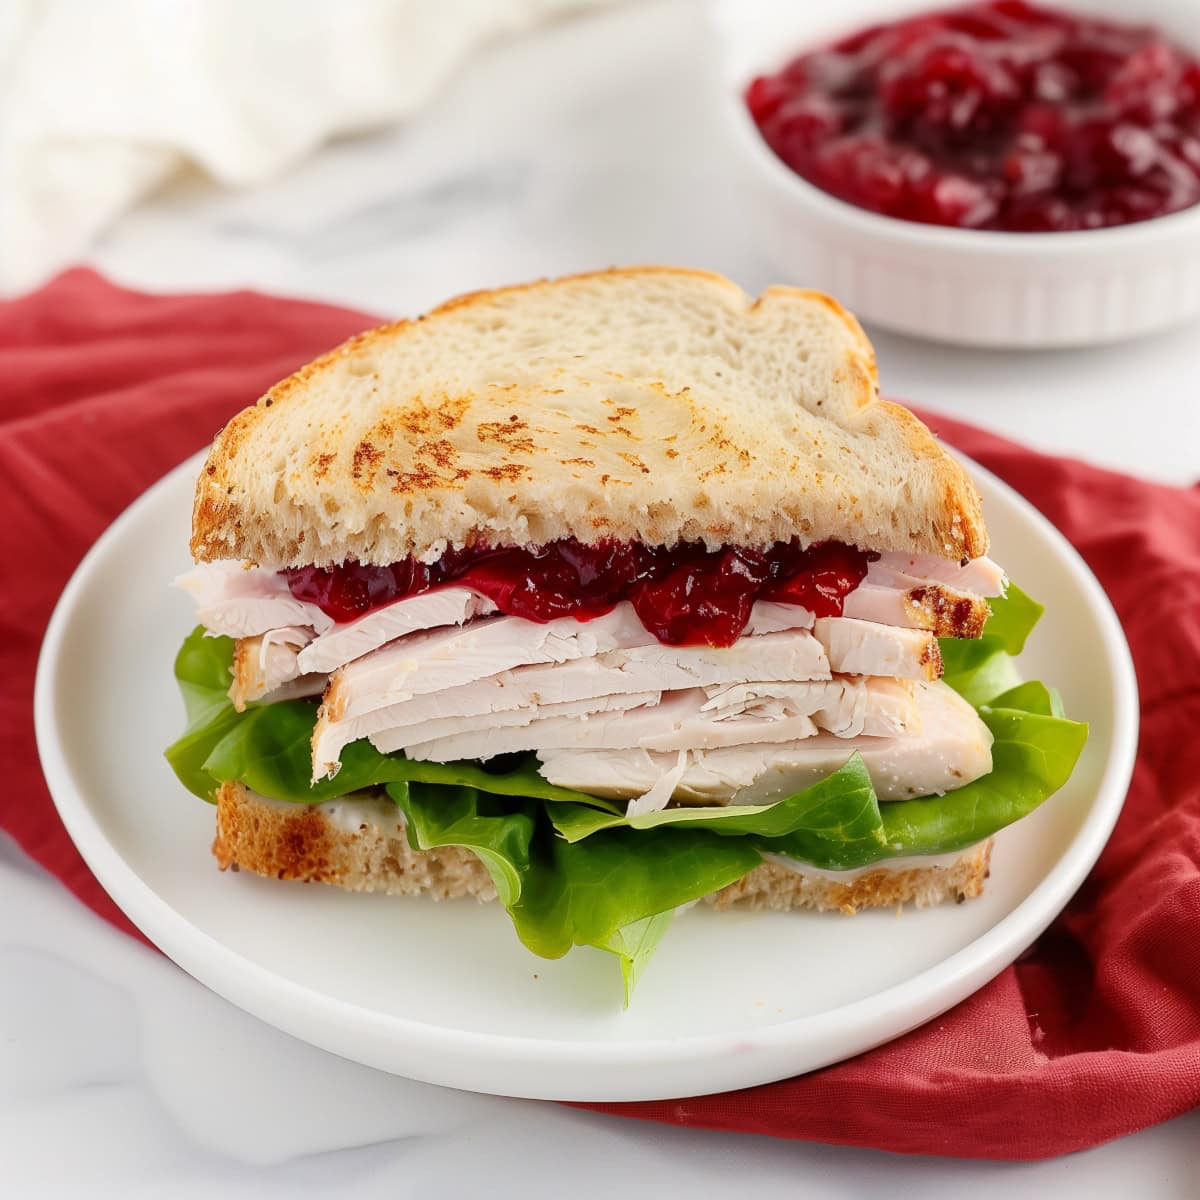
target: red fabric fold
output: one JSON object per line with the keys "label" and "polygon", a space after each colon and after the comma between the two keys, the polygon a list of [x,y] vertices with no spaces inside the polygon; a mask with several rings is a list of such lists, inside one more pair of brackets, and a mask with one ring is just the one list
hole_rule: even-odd
{"label": "red fabric fold", "polygon": [[[1045,456],[953,420],[926,416],[937,432],[1021,491],[1076,544],[1113,599],[1131,643],[1141,689],[1142,741],[1129,799],[1112,839],[1084,887],[1032,951],[956,1009],[889,1045],[811,1075],[735,1093],[670,1102],[595,1106],[619,1114],[688,1125],[943,1155],[1029,1160],[1088,1147],[1184,1112],[1200,1099],[1200,491],[1150,484],[1072,460]],[[210,439],[219,425],[293,368],[374,321],[361,313],[244,292],[209,296],[150,296],[116,288],[89,271],[72,271],[36,293],[0,305],[0,553],[6,584],[0,620],[0,754],[11,775],[0,797],[0,826],[103,917],[135,933],[87,870],[57,819],[37,762],[30,706],[38,647],[54,602],[83,553],[118,513],[156,479]]]}

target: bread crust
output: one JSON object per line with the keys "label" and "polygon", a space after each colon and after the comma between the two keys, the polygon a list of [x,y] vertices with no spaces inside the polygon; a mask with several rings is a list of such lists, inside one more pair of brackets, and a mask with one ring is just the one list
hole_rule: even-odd
{"label": "bread crust", "polygon": [[329,805],[316,806],[273,802],[251,792],[238,782],[223,783],[217,793],[216,835],[211,849],[221,869],[245,869],[272,879],[327,883],[350,891],[382,891],[396,895],[426,895],[438,900],[471,896],[484,903],[497,897],[488,872],[477,857],[456,846],[422,852],[412,850],[394,805],[381,801],[365,809],[370,819],[341,824],[331,817]]}
{"label": "bread crust", "polygon": [[906,408],[880,399],[874,354],[858,322],[827,295],[775,286],[754,301],[718,274],[664,267],[633,267],[462,295],[416,320],[400,321],[358,335],[281,381],[218,433],[196,485],[191,548],[197,560],[245,559],[271,566],[394,561],[480,540],[496,544],[535,544],[570,536],[589,543],[604,539],[758,545],[799,536],[805,542],[833,537],[868,548],[968,559],[987,552],[987,537],[978,495],[961,467]]}
{"label": "bread crust", "polygon": [[[395,808],[387,801],[359,801],[355,820],[331,818],[330,807],[285,804],[256,795],[237,783],[224,783],[217,793],[217,831],[212,850],[221,868],[245,869],[270,878],[325,883],[345,889],[409,896],[428,895],[437,900],[470,897],[486,903],[497,898],[490,877],[477,856],[459,846],[417,852],[410,847]],[[704,899],[715,908],[836,911],[850,915],[867,908],[929,905],[952,899],[958,902],[980,895],[989,870],[991,839],[965,852],[951,865],[896,869],[882,865],[843,882],[766,861],[733,884]]]}

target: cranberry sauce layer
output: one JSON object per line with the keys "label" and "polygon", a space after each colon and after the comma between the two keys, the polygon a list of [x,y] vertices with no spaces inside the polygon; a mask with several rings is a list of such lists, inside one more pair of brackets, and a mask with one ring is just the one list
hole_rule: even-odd
{"label": "cranberry sauce layer", "polygon": [[777,73],[755,79],[745,95],[750,112],[768,144],[785,163],[811,183],[859,207],[912,221],[984,229],[1035,232],[1090,229],[1138,222],[1200,202],[1200,62],[1152,27],[1117,24],[1030,5],[1021,0],[996,0],[874,27],[798,58]]}
{"label": "cranberry sauce layer", "polygon": [[301,567],[284,571],[292,595],[301,600],[314,603],[338,623],[352,620],[375,608],[450,582],[469,587],[491,599],[503,613],[541,622],[567,616],[586,621],[610,611],[617,602],[629,599],[645,628],[663,643],[731,646],[745,629],[755,599],[799,604],[820,616],[840,615],[845,596],[862,582],[874,555],[834,541],[803,548],[795,541],[777,543],[765,550],[731,547],[709,552],[703,545],[685,543],[669,548],[612,542],[588,546],[568,538],[535,548],[472,548],[451,551],[431,565],[408,559],[386,567],[349,563],[333,568]]}

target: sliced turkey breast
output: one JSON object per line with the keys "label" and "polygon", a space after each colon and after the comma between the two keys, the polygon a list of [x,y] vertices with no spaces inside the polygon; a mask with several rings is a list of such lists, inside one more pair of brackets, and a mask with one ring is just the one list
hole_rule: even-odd
{"label": "sliced turkey breast", "polygon": [[836,674],[887,676],[910,679],[937,680],[942,672],[942,663],[936,637],[928,631],[904,628],[846,617],[817,618],[812,632],[828,653],[831,670]]}
{"label": "sliced turkey breast", "polygon": [[585,718],[597,713],[624,712],[658,705],[664,698],[661,691],[641,691],[588,697],[492,712],[469,721],[460,718],[450,717],[397,728],[372,736],[371,741],[376,748],[386,752],[401,750],[417,742],[423,743],[488,730],[519,729],[530,725],[561,718]]}
{"label": "sliced turkey breast", "polygon": [[476,617],[492,614],[497,611],[494,602],[468,588],[446,587],[407,597],[371,611],[354,621],[335,625],[304,648],[300,655],[300,668],[306,672],[330,673],[343,665],[403,636],[426,630],[463,624]]}
{"label": "sliced turkey breast", "polygon": [[950,560],[928,555],[912,556],[896,552],[884,552],[868,569],[867,582],[885,582],[881,577],[885,571],[897,572],[923,582],[937,581],[962,591],[986,597],[995,597],[1003,594],[1007,581],[1004,570],[990,558],[982,557],[961,564]]}
{"label": "sliced turkey breast", "polygon": [[[353,622],[335,626],[304,649],[300,665],[305,672],[330,672],[409,633],[453,625],[462,625],[473,618],[493,614],[498,610],[491,600],[468,588],[444,587],[401,600],[370,612]],[[761,633],[812,627],[815,615],[801,606],[761,602],[754,607],[747,633]]]}
{"label": "sliced turkey breast", "polygon": [[198,621],[214,634],[238,638],[251,637],[287,627],[306,626],[321,634],[333,627],[334,621],[317,606],[294,598],[283,576],[278,573],[227,561],[200,564],[174,581],[175,585],[190,593],[196,601]]}
{"label": "sliced turkey breast", "polygon": [[301,627],[284,627],[259,636],[238,639],[235,644],[232,665],[233,680],[228,695],[238,712],[243,711],[248,702],[260,700],[283,685],[297,679],[302,673],[298,665],[298,652],[312,637],[311,630]]}
{"label": "sliced turkey breast", "polygon": [[[299,626],[310,626],[317,636],[307,651],[302,667],[305,672],[329,672],[403,635],[460,623],[498,611],[492,601],[469,588],[449,585],[407,597],[370,611],[354,621],[338,624],[314,604],[294,598],[283,575],[279,572],[231,561],[200,563],[173,582],[195,598],[198,621],[216,635],[251,638],[273,630]],[[815,615],[801,606],[762,601],[754,606],[746,634],[812,627]]]}
{"label": "sliced turkey breast", "polygon": [[373,610],[352,622],[336,623],[316,605],[293,598],[283,576],[276,572],[229,562],[201,564],[174,582],[196,598],[198,620],[212,633],[236,637],[248,637],[301,626],[311,627],[318,636],[310,639],[300,666],[303,673],[330,673],[339,666],[401,636],[443,626],[460,625],[472,618],[496,612],[493,602],[468,588],[446,587],[407,597]]}
{"label": "sliced turkey breast", "polygon": [[524,722],[486,718],[486,726],[458,730],[414,743],[431,731],[426,724],[371,739],[381,751],[402,749],[412,759],[447,762],[462,759],[485,759],[501,754],[530,750],[642,748],[652,750],[694,750],[762,743],[792,742],[814,736],[827,720],[841,729],[873,733],[902,731],[919,720],[913,696],[900,688],[869,688],[869,681],[839,680],[797,684],[753,685],[753,690],[724,688],[694,689],[670,693],[656,703],[640,696],[587,711],[569,711],[576,706],[550,705],[532,711]]}
{"label": "sliced turkey breast", "polygon": [[[625,704],[619,708],[584,715],[556,714],[561,705],[529,710],[531,721],[519,728],[499,727],[462,730],[454,735],[402,747],[408,757],[424,761],[452,761],[463,758],[486,759],[501,754],[543,748],[601,748],[638,746],[644,734],[666,734],[689,718],[699,714],[705,699],[704,692],[695,689],[663,696],[658,704],[648,707]],[[387,741],[373,738],[372,742],[379,748]]]}
{"label": "sliced turkey breast", "polygon": [[919,731],[920,719],[912,681],[878,677],[839,677],[828,681],[806,682],[759,682],[707,688],[705,710],[719,716],[743,716],[768,717],[794,711],[810,714],[818,727],[840,737],[871,736],[897,736],[903,733]]}
{"label": "sliced turkey breast", "polygon": [[519,666],[543,663],[562,663],[621,648],[639,646],[655,639],[642,625],[630,604],[622,603],[608,614],[584,623],[568,616],[542,624],[511,616],[485,618],[467,625],[415,634],[402,638],[342,667],[332,677],[324,704],[331,719],[341,720],[422,695],[467,684]]}
{"label": "sliced turkey breast", "polygon": [[[658,691],[608,695],[496,712],[477,719],[483,725],[470,729],[462,718],[445,718],[410,727],[402,727],[374,735],[370,739],[375,748],[385,753],[402,750],[413,760],[446,762],[469,758],[484,759],[515,750],[529,749],[525,742],[538,740],[537,730],[546,727],[554,728],[564,722],[573,725],[601,723],[613,714],[623,717],[636,712],[643,720],[671,701]],[[493,743],[499,748],[482,752],[439,754],[436,748],[466,739],[487,747]],[[432,748],[430,753],[419,752],[427,747]],[[415,735],[422,739],[414,744]]]}
{"label": "sliced turkey breast", "polygon": [[[798,791],[843,766],[852,752],[861,752],[880,800],[893,800],[943,793],[961,786],[991,771],[991,735],[972,707],[945,684],[921,682],[913,686],[920,719],[920,732],[889,738],[862,736],[844,740],[826,732],[794,743],[719,748],[687,752],[687,763],[667,799],[696,804],[767,803]],[[541,774],[551,783],[613,798],[638,798],[652,794],[662,778],[678,770],[678,755],[640,749],[549,750],[539,754]]]}
{"label": "sliced turkey breast", "polygon": [[[486,618],[462,627],[409,635],[351,662],[334,673],[325,703],[332,720],[341,720],[422,695],[470,683],[521,666],[545,663],[563,663],[615,650],[650,646],[652,658],[663,652],[694,647],[663,647],[642,625],[630,603],[622,601],[608,614],[583,623],[570,616],[543,624],[508,616]],[[762,626],[773,630],[789,618],[798,623],[812,622],[812,614],[796,606],[771,605]],[[749,634],[759,627],[752,612]]]}
{"label": "sliced turkey breast", "polygon": [[749,622],[743,636],[759,635],[795,629],[811,629],[815,622],[815,614],[799,605],[759,600],[754,603]]}
{"label": "sliced turkey breast", "polygon": [[[974,638],[980,636],[990,611],[984,598],[973,593],[960,592],[944,584],[914,580],[909,583],[882,585],[868,580],[845,597],[842,613],[844,617],[903,627],[927,630],[939,637]],[[894,575],[894,580],[907,580],[906,576]]]}
{"label": "sliced turkey breast", "polygon": [[[410,635],[346,665],[333,675],[314,734],[314,778],[336,771],[345,744],[439,716],[477,716],[491,711],[579,699],[618,691],[671,691],[718,682],[802,681],[842,674],[890,676],[908,679],[936,678],[941,668],[936,639],[929,633],[843,618],[816,619],[812,635],[804,630],[744,636],[729,648],[664,646],[646,633],[629,605],[621,604],[608,615],[583,624],[569,617],[542,625],[510,617],[486,618],[464,627]],[[510,678],[504,673],[541,664],[556,664],[538,675]],[[621,657],[595,664],[593,658],[617,650]],[[592,665],[565,669],[579,660]]]}
{"label": "sliced turkey breast", "polygon": [[[627,721],[633,740],[624,744],[653,750],[674,751],[799,740],[816,735],[819,727],[814,718],[821,706],[816,700],[794,702],[777,698],[771,710],[755,712],[752,705],[739,711],[730,706],[711,708],[707,691],[692,691],[675,694],[681,702],[675,712],[667,711],[656,721],[642,730],[634,729],[635,721]],[[602,745],[620,749],[621,742],[614,739]],[[810,686],[824,688],[831,685],[828,680]]]}
{"label": "sliced turkey breast", "polygon": [[312,637],[311,631],[305,628],[285,627],[257,637],[238,639],[235,645],[232,665],[233,681],[228,694],[236,710],[242,712],[250,702],[267,700],[273,702],[322,694],[327,682],[325,674],[304,674],[298,666],[298,652]]}
{"label": "sliced turkey breast", "polygon": [[[422,694],[378,708],[335,717],[331,704],[322,705],[313,739],[314,779],[336,771],[343,746],[361,738],[443,719],[463,719],[463,728],[475,728],[492,713],[541,707],[599,696],[773,680],[784,681],[830,678],[829,660],[819,642],[804,629],[741,638],[732,647],[668,646],[651,639],[646,644],[561,663],[522,666],[441,691]],[[388,738],[387,745],[403,746],[406,741]],[[408,735],[408,743],[426,739]]]}

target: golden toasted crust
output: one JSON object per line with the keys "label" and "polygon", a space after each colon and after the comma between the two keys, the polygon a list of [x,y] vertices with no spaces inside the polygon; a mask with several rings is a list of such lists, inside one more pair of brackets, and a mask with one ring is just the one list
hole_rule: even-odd
{"label": "golden toasted crust", "polygon": [[398,895],[428,895],[438,900],[472,895],[481,901],[494,899],[496,893],[487,871],[475,855],[456,847],[419,852],[411,849],[393,805],[383,801],[363,805],[363,820],[338,823],[331,815],[331,806],[290,805],[269,801],[230,781],[218,789],[216,833],[212,848],[221,870],[243,868],[270,878],[327,883],[352,891],[383,891]]}
{"label": "golden toasted crust", "polygon": [[[974,558],[986,554],[989,544],[983,515],[982,500],[960,464],[949,455],[924,424],[911,411],[892,401],[882,400],[878,404],[878,420],[897,428],[914,458],[913,468],[920,471],[929,484],[933,495],[930,508],[929,553],[948,558]],[[867,426],[873,434],[878,427]]]}
{"label": "golden toasted crust", "polygon": [[980,637],[990,612],[986,599],[973,594],[963,593],[941,584],[933,583],[910,589],[905,593],[904,602],[905,611],[913,627],[927,629],[937,636],[972,639]]}
{"label": "golden toasted crust", "polygon": [[[217,834],[212,848],[221,868],[240,867],[271,878],[325,883],[354,891],[374,891],[397,895],[430,895],[436,900],[472,896],[483,902],[496,899],[495,889],[483,864],[470,852],[455,846],[427,851],[411,850],[394,807],[387,801],[357,800],[331,811],[332,806],[287,805],[255,795],[236,783],[225,783],[217,794]],[[991,840],[965,852],[949,866],[896,869],[882,866],[843,882],[766,861],[735,883],[705,899],[719,910],[735,906],[755,909],[840,911],[849,914],[870,907],[897,907],[910,902],[920,906],[978,896],[988,874]]]}
{"label": "golden toasted crust", "polygon": [[191,547],[196,559],[243,558],[272,565],[358,561],[387,562],[475,540],[528,545],[570,535],[588,543],[610,537],[668,545],[680,539],[758,545],[795,536],[807,541],[833,537],[867,547],[961,558],[986,553],[987,541],[978,496],[961,468],[907,409],[879,400],[874,354],[858,323],[833,300],[816,292],[772,287],[753,303],[732,283],[708,272],[642,266],[459,296],[417,321],[401,321],[358,335],[284,380],[220,431],[197,482]]}

